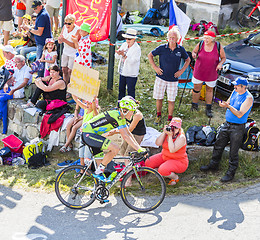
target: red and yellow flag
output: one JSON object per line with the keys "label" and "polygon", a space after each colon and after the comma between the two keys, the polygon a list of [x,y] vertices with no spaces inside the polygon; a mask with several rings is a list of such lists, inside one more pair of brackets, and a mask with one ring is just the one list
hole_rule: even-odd
{"label": "red and yellow flag", "polygon": [[76,17],[76,24],[80,26],[83,22],[87,23],[91,25],[91,31],[90,35],[91,41],[95,42],[100,41],[107,39],[109,35],[110,23],[111,12],[112,4],[112,0],[67,0],[67,8],[66,15],[70,13]]}

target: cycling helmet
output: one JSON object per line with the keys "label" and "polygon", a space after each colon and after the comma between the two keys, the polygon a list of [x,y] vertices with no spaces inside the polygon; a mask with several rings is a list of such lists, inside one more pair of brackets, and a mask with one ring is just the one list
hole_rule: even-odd
{"label": "cycling helmet", "polygon": [[126,109],[130,111],[135,111],[138,107],[139,106],[134,98],[130,96],[126,96],[122,98],[119,102],[119,108],[124,109]]}

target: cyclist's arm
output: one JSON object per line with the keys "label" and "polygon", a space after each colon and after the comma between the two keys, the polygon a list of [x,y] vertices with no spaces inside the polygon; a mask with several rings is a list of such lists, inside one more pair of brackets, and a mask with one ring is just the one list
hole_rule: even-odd
{"label": "cyclist's arm", "polygon": [[140,147],[140,146],[135,139],[129,130],[128,127],[123,127],[125,128],[121,128],[120,127],[119,132],[125,141],[133,148],[137,151]]}

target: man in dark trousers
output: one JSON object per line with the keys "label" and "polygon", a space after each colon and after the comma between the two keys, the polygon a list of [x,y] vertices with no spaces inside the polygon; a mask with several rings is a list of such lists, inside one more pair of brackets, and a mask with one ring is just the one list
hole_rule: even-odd
{"label": "man in dark trousers", "polygon": [[201,166],[199,170],[206,172],[210,170],[218,170],[219,165],[224,149],[230,141],[229,166],[226,175],[221,178],[221,182],[227,182],[232,180],[238,167],[238,161],[239,159],[238,152],[241,145],[245,129],[245,124],[252,107],[253,103],[253,97],[247,89],[248,82],[246,78],[239,77],[231,83],[234,85],[234,90],[231,95],[227,101],[220,101],[218,106],[227,108],[226,115],[226,121],[222,126],[214,146],[212,158],[209,164],[205,166]]}

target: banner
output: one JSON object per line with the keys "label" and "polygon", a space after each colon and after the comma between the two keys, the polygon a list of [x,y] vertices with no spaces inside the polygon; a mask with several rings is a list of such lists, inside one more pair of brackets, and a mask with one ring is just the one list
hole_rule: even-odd
{"label": "banner", "polygon": [[181,38],[180,42],[182,45],[182,42],[186,35],[189,29],[191,20],[190,19],[176,4],[174,0],[170,0],[169,17],[169,28],[170,30],[173,26],[177,25],[180,33],[181,34]]}
{"label": "banner", "polygon": [[90,38],[92,42],[102,41],[107,39],[109,35],[110,23],[112,4],[112,0],[67,0],[67,4],[66,15],[70,13],[76,17],[76,24],[79,26],[84,22],[91,25],[91,29]]}
{"label": "banner", "polygon": [[71,75],[70,82],[68,85],[67,93],[68,92],[80,98],[92,102],[93,98],[98,95],[100,86],[99,73],[99,72],[93,69],[86,67],[75,62],[74,63]]}

